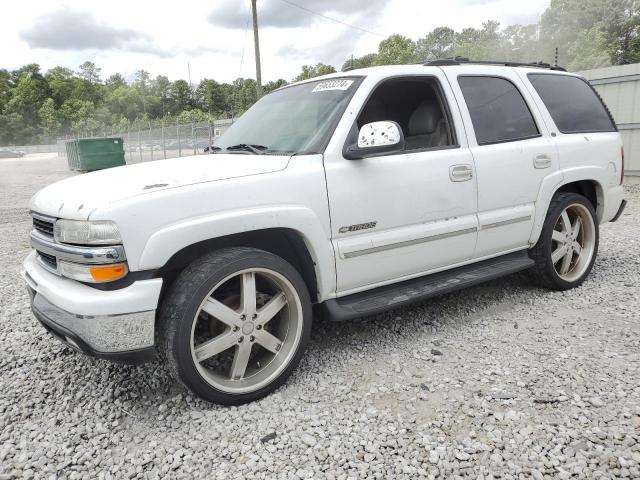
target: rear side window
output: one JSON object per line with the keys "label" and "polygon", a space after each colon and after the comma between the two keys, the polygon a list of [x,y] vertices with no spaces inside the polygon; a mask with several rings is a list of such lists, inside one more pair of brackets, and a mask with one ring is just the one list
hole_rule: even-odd
{"label": "rear side window", "polygon": [[539,132],[531,113],[523,97],[514,84],[504,78],[479,76],[459,76],[458,81],[464,96],[469,111],[476,135],[477,143],[481,145],[526,139],[539,136]]}
{"label": "rear side window", "polygon": [[600,99],[589,84],[580,78],[571,76],[547,74],[528,74],[528,78],[546,106],[558,129],[563,133],[576,133],[609,132],[617,130],[608,112]]}

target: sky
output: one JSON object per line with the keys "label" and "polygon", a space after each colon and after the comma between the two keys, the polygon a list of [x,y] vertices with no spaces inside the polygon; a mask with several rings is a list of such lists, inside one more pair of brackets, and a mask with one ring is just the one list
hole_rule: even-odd
{"label": "sky", "polygon": [[[106,2],[39,0],[21,0],[3,8],[3,25],[0,31],[0,68],[14,69],[28,63],[39,63],[43,71],[58,65],[76,70],[83,61],[90,60],[102,69],[102,79],[118,71],[131,81],[137,70],[146,69],[152,76],[165,75],[174,80],[182,78],[196,83],[204,77],[227,83],[239,77],[255,78],[253,36],[250,20],[250,0],[183,0],[176,2],[110,0]],[[503,25],[535,23],[549,4],[548,0],[257,0],[263,83],[280,78],[290,80],[299,73],[303,64],[327,63],[339,68],[347,58],[377,51],[378,43],[388,35],[399,33],[417,40],[438,26],[448,26],[457,30],[467,27],[480,27],[483,21],[496,20]]]}

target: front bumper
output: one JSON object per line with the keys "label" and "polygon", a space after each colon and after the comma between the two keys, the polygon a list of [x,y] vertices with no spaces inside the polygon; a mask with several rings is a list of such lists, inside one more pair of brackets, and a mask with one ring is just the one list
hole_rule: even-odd
{"label": "front bumper", "polygon": [[34,314],[48,331],[75,349],[92,356],[131,363],[137,363],[153,359],[155,355],[154,336],[156,311],[163,279],[152,279],[135,282],[127,287],[118,290],[102,291],[56,275],[48,271],[37,262],[35,252],[31,252],[24,262],[22,275],[27,284],[31,299],[31,307]]}

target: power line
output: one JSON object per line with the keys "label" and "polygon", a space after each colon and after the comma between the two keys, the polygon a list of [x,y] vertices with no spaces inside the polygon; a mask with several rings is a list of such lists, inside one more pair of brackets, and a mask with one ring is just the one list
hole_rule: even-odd
{"label": "power line", "polygon": [[354,29],[373,35],[381,37],[384,37],[384,35],[371,31],[355,25],[349,24],[340,20],[328,16],[316,11],[307,8],[303,6],[297,4],[288,0],[279,0],[282,2],[291,6],[326,19],[340,24],[348,27]]}

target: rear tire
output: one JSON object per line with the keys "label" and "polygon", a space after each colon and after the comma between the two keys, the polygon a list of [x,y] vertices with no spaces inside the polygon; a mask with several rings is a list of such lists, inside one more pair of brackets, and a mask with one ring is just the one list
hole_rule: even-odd
{"label": "rear tire", "polygon": [[591,271],[597,254],[599,239],[599,233],[597,217],[594,209],[590,201],[581,195],[574,193],[557,193],[553,198],[550,204],[542,231],[537,243],[530,251],[530,256],[536,262],[531,272],[538,283],[547,288],[558,290],[567,290],[581,285]]}
{"label": "rear tire", "polygon": [[223,249],[203,255],[185,268],[173,283],[164,299],[160,310],[158,340],[159,352],[175,378],[200,397],[208,401],[226,405],[237,405],[264,397],[284,383],[300,360],[310,335],[312,319],[312,311],[309,293],[301,276],[288,262],[271,253],[252,248],[236,247]]}

